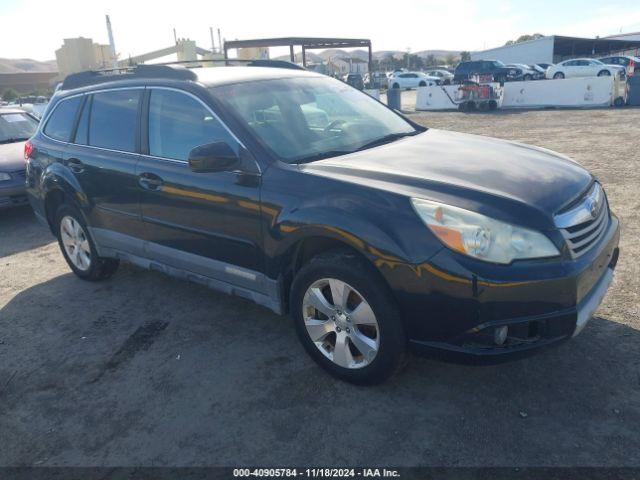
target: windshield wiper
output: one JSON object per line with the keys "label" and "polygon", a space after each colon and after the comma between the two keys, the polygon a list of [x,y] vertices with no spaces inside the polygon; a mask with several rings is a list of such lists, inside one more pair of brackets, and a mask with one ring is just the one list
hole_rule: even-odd
{"label": "windshield wiper", "polygon": [[28,140],[29,137],[13,137],[9,138],[0,140],[0,144],[13,143],[17,142],[24,141]]}
{"label": "windshield wiper", "polygon": [[320,160],[337,156],[344,155],[354,152],[349,150],[332,150],[330,151],[325,151],[321,152],[297,159],[292,163],[305,163]]}
{"label": "windshield wiper", "polygon": [[404,137],[411,136],[421,133],[419,130],[413,132],[397,133],[389,134],[379,138],[366,143],[362,145],[354,151],[359,151],[389,143]]}
{"label": "windshield wiper", "polygon": [[293,163],[305,163],[348,154],[356,152],[377,146],[389,143],[401,138],[415,135],[422,132],[418,130],[411,132],[389,134],[364,144],[353,150],[335,150],[320,152],[293,161]]}

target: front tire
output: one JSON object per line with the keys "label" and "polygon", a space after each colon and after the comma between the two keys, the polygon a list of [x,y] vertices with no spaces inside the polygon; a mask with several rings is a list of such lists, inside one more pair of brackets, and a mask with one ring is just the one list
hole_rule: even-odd
{"label": "front tire", "polygon": [[406,350],[406,340],[398,308],[389,290],[377,271],[354,253],[341,250],[335,250],[315,257],[299,270],[291,286],[290,305],[296,331],[307,353],[322,367],[335,377],[356,384],[373,384],[382,382],[394,373],[402,366]]}
{"label": "front tire", "polygon": [[611,75],[610,71],[606,70],[601,70],[598,74],[597,76],[599,77],[606,76],[611,76]]}
{"label": "front tire", "polygon": [[77,207],[67,204],[61,204],[56,213],[56,230],[59,246],[66,261],[73,272],[81,279],[91,281],[103,280],[112,276],[118,268],[119,261],[115,259],[103,258],[99,257],[93,241],[83,217]]}
{"label": "front tire", "polygon": [[558,72],[553,75],[553,79],[564,79],[565,77],[565,76],[562,72]]}

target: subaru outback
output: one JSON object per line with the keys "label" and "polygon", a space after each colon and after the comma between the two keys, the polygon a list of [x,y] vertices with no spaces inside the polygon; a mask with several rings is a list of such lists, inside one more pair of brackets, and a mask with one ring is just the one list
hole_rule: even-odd
{"label": "subaru outback", "polygon": [[253,300],[279,314],[289,313],[304,348],[317,363],[341,379],[357,383],[381,382],[399,368],[409,350],[456,361],[493,362],[519,357],[574,337],[582,330],[607,292],[618,257],[619,226],[600,183],[587,170],[568,158],[545,149],[502,140],[424,128],[343,82],[303,70],[262,67],[183,68],[176,66],[141,66],[120,72],[86,72],[68,76],[54,96],[40,126],[27,145],[27,194],[37,216],[51,229],[71,270],[81,279],[93,281],[110,278],[122,260]]}

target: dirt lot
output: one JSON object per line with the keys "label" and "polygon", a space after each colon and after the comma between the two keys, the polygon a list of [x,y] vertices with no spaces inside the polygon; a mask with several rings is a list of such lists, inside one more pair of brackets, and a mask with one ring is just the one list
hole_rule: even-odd
{"label": "dirt lot", "polygon": [[425,125],[519,140],[558,150],[583,163],[600,178],[623,225],[622,252],[614,284],[597,316],[579,337],[560,347],[519,362],[489,367],[466,367],[415,358],[403,373],[384,385],[372,388],[354,387],[329,378],[308,359],[296,339],[289,319],[275,316],[262,307],[156,274],[125,266],[111,280],[98,284],[85,283],[71,275],[49,233],[37,224],[28,208],[0,214],[0,465],[295,465],[440,465],[581,465],[640,466],[640,242],[640,158],[637,147],[640,136],[640,109],[551,111],[490,114],[423,113],[412,116]]}

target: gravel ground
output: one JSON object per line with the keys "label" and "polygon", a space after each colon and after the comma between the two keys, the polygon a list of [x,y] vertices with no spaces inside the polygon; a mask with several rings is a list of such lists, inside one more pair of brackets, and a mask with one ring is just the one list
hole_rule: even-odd
{"label": "gravel ground", "polygon": [[124,466],[143,465],[325,465],[552,466],[640,466],[640,266],[639,167],[640,109],[608,110],[536,111],[491,114],[419,113],[411,116],[424,125],[518,140],[558,150],[580,161],[600,178],[623,225],[621,256],[615,281],[596,317],[579,337],[557,348],[518,362],[488,367],[457,366],[415,357],[401,374],[382,386],[363,388],[333,380],[311,362],[298,344],[288,318],[275,316],[266,309],[155,273],[124,266],[111,280],[98,284],[82,282],[70,273],[48,231],[37,224],[28,208],[0,213],[0,465]]}

